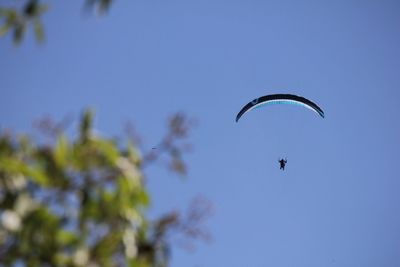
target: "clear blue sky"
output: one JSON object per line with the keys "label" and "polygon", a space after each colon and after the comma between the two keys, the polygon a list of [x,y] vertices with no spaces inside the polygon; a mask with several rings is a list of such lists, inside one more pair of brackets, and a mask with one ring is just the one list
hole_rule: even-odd
{"label": "clear blue sky", "polygon": [[[400,267],[400,176],[398,172],[400,143],[399,113],[400,79],[400,5],[398,1],[272,1],[204,0],[124,1],[115,1],[108,16],[102,17],[82,15],[82,1],[51,1],[51,11],[44,16],[47,39],[45,45],[38,45],[30,32],[20,48],[13,47],[9,36],[0,40],[0,127],[32,132],[32,120],[48,114],[59,120],[70,113],[76,117],[85,106],[92,106],[97,111],[96,128],[109,136],[122,133],[125,121],[132,120],[150,148],[163,134],[166,118],[175,111],[183,111],[199,120],[191,138],[195,148],[189,156],[189,178],[183,182],[158,166],[148,170],[151,190],[154,194],[152,214],[159,214],[171,208],[184,208],[193,196],[201,193],[214,203],[215,214],[208,224],[213,236],[213,243],[199,245],[193,254],[176,248],[173,252],[173,266],[213,267],[230,266],[319,267],[324,266],[359,267]],[[242,105],[256,97],[272,93],[292,93],[305,96],[318,103],[325,110],[326,118],[322,119],[308,110],[293,106],[276,106],[252,111],[235,124],[235,117]],[[276,159],[281,156],[288,156],[287,170],[281,172]]]}

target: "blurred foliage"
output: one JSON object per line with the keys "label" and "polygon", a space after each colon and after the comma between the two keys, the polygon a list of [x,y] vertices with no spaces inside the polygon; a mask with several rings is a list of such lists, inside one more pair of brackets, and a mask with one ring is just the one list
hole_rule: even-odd
{"label": "blurred foliage", "polygon": [[99,13],[102,14],[109,10],[110,7],[113,1],[114,0],[86,0],[86,6],[91,10],[95,10]]}
{"label": "blurred foliage", "polygon": [[[210,205],[202,199],[195,199],[185,216],[173,210],[154,220],[146,219],[146,213],[151,199],[145,185],[143,169],[147,162],[152,162],[164,156],[171,162],[180,162],[183,166],[181,142],[186,137],[189,126],[187,118],[181,113],[172,117],[166,136],[155,149],[148,153],[146,157],[141,155],[135,142],[131,139],[125,144],[115,140],[99,137],[93,130],[93,113],[86,110],[80,121],[79,134],[75,140],[69,138],[61,128],[60,124],[54,124],[48,119],[38,124],[51,137],[49,141],[38,142],[25,135],[17,135],[5,132],[0,134],[0,266],[131,266],[135,267],[168,266],[169,254],[173,236],[181,240],[208,239],[208,235],[201,225],[210,213]],[[184,173],[181,167],[176,167],[175,172]]]}
{"label": "blurred foliage", "polygon": [[[45,38],[44,29],[41,18],[44,13],[49,9],[48,5],[40,2],[40,0],[24,0],[22,6],[19,1],[15,1],[13,7],[4,7],[0,6],[0,38],[10,32],[13,34],[13,40],[16,45],[20,44],[24,37],[28,27],[32,27],[34,31],[37,42],[43,42]],[[87,10],[93,10],[99,14],[103,14],[108,11],[113,1],[111,0],[86,0],[84,3]]]}
{"label": "blurred foliage", "polygon": [[23,39],[26,31],[29,26],[33,27],[35,33],[36,39],[41,43],[44,39],[44,31],[41,19],[42,14],[48,10],[48,6],[46,4],[42,4],[37,0],[28,0],[20,9],[14,8],[5,8],[0,6],[0,19],[4,19],[4,23],[0,27],[0,37],[4,35],[9,32],[12,32],[13,38],[15,44],[19,44]]}

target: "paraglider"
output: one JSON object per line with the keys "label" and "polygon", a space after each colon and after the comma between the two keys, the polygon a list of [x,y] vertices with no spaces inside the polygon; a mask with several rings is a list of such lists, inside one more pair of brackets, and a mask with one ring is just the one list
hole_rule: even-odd
{"label": "paraglider", "polygon": [[246,113],[251,110],[263,106],[273,104],[293,104],[305,107],[313,111],[323,118],[325,117],[323,110],[316,104],[310,100],[300,96],[289,94],[272,94],[257,98],[250,102],[245,105],[236,116],[236,122]]}
{"label": "paraglider", "polygon": [[285,161],[283,158],[277,161],[280,163],[280,169],[283,170],[285,169],[285,166],[287,162],[287,160],[285,157]]}
{"label": "paraglider", "polygon": [[[238,122],[241,117],[246,113],[251,110],[259,107],[268,105],[273,104],[293,104],[301,106],[311,110],[316,113],[323,118],[325,117],[324,111],[316,104],[310,100],[300,96],[289,94],[270,94],[272,95],[267,95],[257,98],[250,102],[245,105],[239,112],[236,117],[236,122]],[[286,162],[287,164],[287,159],[280,158],[279,162],[281,170],[285,170]]]}

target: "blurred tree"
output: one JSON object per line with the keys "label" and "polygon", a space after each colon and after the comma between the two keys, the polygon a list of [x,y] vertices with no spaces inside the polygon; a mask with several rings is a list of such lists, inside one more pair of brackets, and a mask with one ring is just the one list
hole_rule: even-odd
{"label": "blurred tree", "polygon": [[[71,140],[65,135],[61,124],[54,124],[48,119],[38,123],[51,137],[49,142],[34,141],[26,135],[19,136],[8,133],[0,133],[0,266],[132,266],[136,267],[159,266],[168,266],[169,252],[171,245],[171,235],[178,236],[190,241],[194,238],[209,238],[201,224],[209,213],[210,204],[200,198],[194,202],[185,216],[175,211],[168,213],[153,221],[146,218],[145,211],[149,207],[150,197],[145,185],[143,170],[146,163],[153,162],[163,154],[171,163],[172,169],[184,175],[185,167],[181,155],[185,147],[184,140],[187,136],[189,121],[183,114],[177,114],[170,120],[169,131],[159,145],[145,156],[141,156],[137,147],[131,139],[124,145],[121,141],[103,138],[93,134],[93,112],[87,111],[81,116],[79,136],[75,140]],[[177,161],[179,166],[175,168]]]}
{"label": "blurred tree", "polygon": [[[13,7],[4,7],[0,6],[0,19],[4,20],[0,26],[0,37],[5,36],[8,32],[12,32],[14,44],[19,45],[24,37],[26,31],[29,26],[33,27],[37,41],[42,42],[44,41],[44,28],[41,21],[41,17],[48,9],[48,5],[40,2],[40,0],[24,0],[24,5],[17,1],[13,3]],[[87,10],[95,10],[97,13],[102,14],[106,12],[110,7],[113,1],[114,0],[86,0],[84,3]]]}

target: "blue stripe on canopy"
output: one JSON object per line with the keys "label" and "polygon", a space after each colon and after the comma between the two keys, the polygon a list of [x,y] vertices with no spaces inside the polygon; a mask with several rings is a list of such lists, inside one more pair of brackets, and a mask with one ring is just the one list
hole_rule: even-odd
{"label": "blue stripe on canopy", "polygon": [[311,110],[315,112],[324,118],[325,117],[324,113],[321,108],[311,101],[303,97],[298,96],[289,94],[275,94],[273,95],[268,95],[255,99],[244,106],[238,114],[237,113],[236,122],[239,120],[242,115],[253,109],[258,108],[265,105],[276,104],[290,104],[302,106]]}

